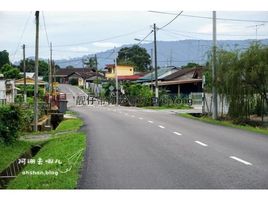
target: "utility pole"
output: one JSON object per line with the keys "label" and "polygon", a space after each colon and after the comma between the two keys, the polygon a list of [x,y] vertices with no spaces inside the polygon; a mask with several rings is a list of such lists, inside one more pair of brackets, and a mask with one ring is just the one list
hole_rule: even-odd
{"label": "utility pole", "polygon": [[27,99],[26,84],[26,70],[25,55],[25,45],[24,43],[22,47],[23,49],[23,68],[24,76],[23,74],[24,78],[24,103],[27,103]]}
{"label": "utility pole", "polygon": [[212,117],[213,119],[217,119],[218,117],[218,111],[217,106],[218,108],[217,101],[217,92],[215,84],[216,84],[216,11],[213,11],[213,38],[212,61],[212,90],[213,106]]}
{"label": "utility pole", "polygon": [[53,92],[53,87],[52,72],[52,43],[50,43],[50,58],[48,62],[49,64],[49,101],[48,99],[49,105],[50,110],[51,108],[51,96],[53,95],[51,95]]}
{"label": "utility pole", "polygon": [[152,71],[153,73],[153,68],[154,64],[152,63],[154,63],[153,58],[154,57],[153,54],[154,50],[153,52],[153,48],[151,48],[151,70],[150,68],[151,76],[151,89],[153,93],[153,75]]}
{"label": "utility pole", "polygon": [[156,24],[153,25],[154,37],[154,59],[155,75],[155,106],[158,106],[159,103],[158,102],[159,93],[158,88],[158,81],[157,66],[157,51],[156,36]]}
{"label": "utility pole", "polygon": [[97,93],[97,97],[99,93],[99,85],[98,81],[99,83],[98,74],[98,65],[97,56],[95,53],[95,58],[96,72],[96,78],[97,84],[96,82],[97,86],[97,90],[96,88]]}
{"label": "utility pole", "polygon": [[115,54],[115,73],[116,87],[116,106],[118,106],[119,99],[118,88],[119,88],[118,85],[118,78],[117,63],[117,56],[116,47],[114,48]]}
{"label": "utility pole", "polygon": [[35,12],[36,24],[36,31],[35,48],[35,79],[34,96],[34,131],[38,131],[38,62],[39,38],[39,11],[37,11]]}

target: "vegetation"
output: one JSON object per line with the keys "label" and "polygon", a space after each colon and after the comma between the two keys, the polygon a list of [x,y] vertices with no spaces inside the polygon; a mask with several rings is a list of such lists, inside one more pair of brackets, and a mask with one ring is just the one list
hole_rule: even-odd
{"label": "vegetation", "polygon": [[123,64],[128,65],[135,66],[135,71],[148,71],[151,61],[150,55],[147,53],[146,49],[141,47],[137,45],[133,45],[132,47],[127,47],[121,48],[118,54],[117,61],[118,59],[118,64],[125,65]]}
{"label": "vegetation", "polygon": [[12,144],[11,145],[7,145],[4,143],[0,141],[0,153],[1,157],[0,168],[0,172],[6,168],[14,161],[23,153],[30,149],[31,144],[27,142],[21,141],[16,141]]}
{"label": "vegetation", "polygon": [[224,120],[215,120],[209,117],[205,116],[200,117],[196,117],[190,114],[182,113],[177,115],[179,116],[192,119],[197,120],[208,123],[216,125],[226,126],[229,127],[236,128],[248,131],[264,134],[268,135],[268,129],[267,129],[260,127],[255,127],[248,125],[237,125],[233,123],[235,122],[228,120],[230,121]]}
{"label": "vegetation", "polygon": [[267,97],[268,89],[268,46],[263,46],[257,43],[253,43],[250,48],[242,52],[236,51],[229,52],[221,49],[217,50],[217,56],[216,67],[217,65],[216,79],[215,83],[212,83],[211,74],[211,63],[209,63],[209,67],[206,73],[206,91],[211,91],[212,84],[216,85],[218,94],[220,95],[221,103],[225,98],[229,104],[229,111],[227,117],[239,123],[243,123],[250,120],[250,115],[255,114],[262,116],[262,121],[265,113],[268,113],[268,95]]}
{"label": "vegetation", "polygon": [[18,106],[12,105],[8,106],[1,106],[0,109],[0,143],[1,141],[7,144],[10,144],[14,142],[18,136],[18,132],[22,123],[21,118],[21,111]]}
{"label": "vegetation", "polygon": [[2,68],[5,64],[9,64],[10,62],[9,57],[9,53],[5,50],[1,51],[0,52],[0,72]]}
{"label": "vegetation", "polygon": [[[81,133],[76,133],[74,134],[62,135],[49,141],[35,156],[34,159],[40,159],[43,161],[41,165],[35,164],[29,164],[25,167],[23,171],[26,172],[26,171],[31,172],[33,171],[43,173],[50,172],[50,175],[29,175],[20,173],[17,178],[10,182],[8,188],[11,189],[74,189],[77,185],[77,181],[79,177],[79,170],[80,170],[86,143],[86,138],[85,134]],[[49,164],[45,162],[45,161],[50,159],[59,161]]]}
{"label": "vegetation", "polygon": [[67,119],[61,122],[57,128],[56,127],[56,131],[75,131],[79,130],[82,125],[83,125],[83,121],[79,118],[74,118],[76,119]]}
{"label": "vegetation", "polygon": [[17,79],[21,78],[20,72],[18,68],[14,67],[9,64],[4,64],[1,68],[0,73],[2,73],[6,79]]}

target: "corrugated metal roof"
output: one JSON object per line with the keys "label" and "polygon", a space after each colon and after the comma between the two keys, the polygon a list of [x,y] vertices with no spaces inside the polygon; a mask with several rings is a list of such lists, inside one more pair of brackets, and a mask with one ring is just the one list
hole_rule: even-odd
{"label": "corrugated metal roof", "polygon": [[[158,79],[164,78],[164,77],[173,73],[178,70],[176,67],[164,67],[166,68],[162,68],[158,69],[157,73]],[[138,79],[137,82],[144,82],[148,81],[155,80],[155,71],[153,71]]]}

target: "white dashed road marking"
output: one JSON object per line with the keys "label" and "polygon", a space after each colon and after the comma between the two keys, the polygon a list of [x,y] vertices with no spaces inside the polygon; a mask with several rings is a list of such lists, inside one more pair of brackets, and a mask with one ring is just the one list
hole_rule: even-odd
{"label": "white dashed road marking", "polygon": [[153,124],[154,122],[149,120],[148,122]]}
{"label": "white dashed road marking", "polygon": [[246,161],[234,156],[230,156],[230,158],[242,163],[246,165],[252,165],[252,163]]}
{"label": "white dashed road marking", "polygon": [[199,141],[196,141],[194,142],[202,146],[207,147],[208,145]]}
{"label": "white dashed road marking", "polygon": [[144,118],[140,117],[138,118],[141,120]]}
{"label": "white dashed road marking", "polygon": [[172,132],[175,134],[181,136],[183,134],[176,132]]}
{"label": "white dashed road marking", "polygon": [[165,127],[161,125],[158,125],[158,127],[164,129]]}

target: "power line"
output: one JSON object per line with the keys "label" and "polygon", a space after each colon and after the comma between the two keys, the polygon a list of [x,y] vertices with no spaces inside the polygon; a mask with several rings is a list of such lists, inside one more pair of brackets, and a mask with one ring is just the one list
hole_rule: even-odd
{"label": "power line", "polygon": [[159,30],[163,29],[164,28],[170,24],[177,18],[181,15],[183,11],[182,11],[176,15],[172,20],[165,25],[158,29]]}
{"label": "power line", "polygon": [[29,15],[26,21],[22,30],[22,34],[20,36],[18,44],[13,54],[13,60],[14,60],[16,55],[21,43],[25,32],[30,18],[32,13],[32,10],[29,14]]}
{"label": "power line", "polygon": [[[226,18],[216,18],[216,20],[230,21],[245,22],[251,22],[264,23],[268,23],[268,21],[264,20],[258,20],[242,19]],[[203,16],[193,15],[182,14],[181,16],[186,17],[196,18],[207,19],[212,19],[212,17]],[[156,11],[147,11],[149,12],[162,14],[173,15],[178,15],[175,13],[166,12]]]}
{"label": "power line", "polygon": [[46,36],[46,39],[49,47],[50,44],[47,31],[45,19],[43,10],[42,13],[43,20],[44,28]]}
{"label": "power line", "polygon": [[144,30],[144,27],[143,29],[139,29],[139,30],[123,34],[111,37],[98,40],[92,41],[83,42],[70,44],[60,45],[54,45],[54,47],[59,47],[74,46],[78,45],[89,44],[99,42],[101,42],[114,39],[124,37],[130,35],[132,35],[136,33],[140,32]]}
{"label": "power line", "polygon": [[153,30],[151,30],[142,40],[141,39],[137,45],[139,45],[148,37],[153,33]]}

